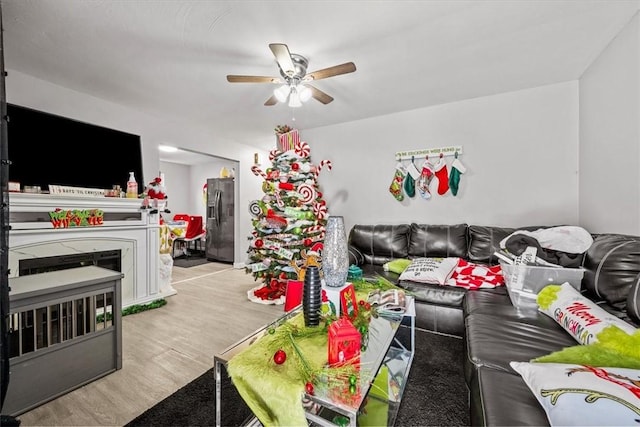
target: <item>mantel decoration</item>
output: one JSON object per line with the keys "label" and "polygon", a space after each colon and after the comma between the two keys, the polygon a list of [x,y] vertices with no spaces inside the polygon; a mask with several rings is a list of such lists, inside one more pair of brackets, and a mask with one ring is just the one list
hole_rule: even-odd
{"label": "mantel decoration", "polygon": [[154,214],[160,211],[167,213],[171,213],[167,206],[167,200],[168,198],[165,189],[164,174],[162,173],[148,184],[142,195],[143,196],[142,209],[151,209],[150,213]]}
{"label": "mantel decoration", "polygon": [[104,221],[104,211],[97,209],[82,209],[64,210],[60,208],[56,208],[54,212],[49,212],[50,221],[54,228],[90,227],[103,225]]}
{"label": "mantel decoration", "polygon": [[330,160],[324,160],[315,166],[311,161],[309,144],[301,140],[298,130],[285,125],[275,127],[277,149],[270,151],[269,158],[274,164],[264,171],[255,163],[251,168],[252,172],[263,179],[262,188],[265,194],[261,199],[250,202],[249,206],[254,230],[249,238],[248,256],[250,261],[247,265],[246,272],[252,274],[255,280],[260,280],[263,284],[248,291],[248,297],[251,301],[264,304],[281,304],[285,302],[286,287],[288,280],[304,280],[297,275],[310,256],[319,257],[322,251],[327,219],[327,207],[317,183],[319,173],[325,166],[329,171],[332,166]]}

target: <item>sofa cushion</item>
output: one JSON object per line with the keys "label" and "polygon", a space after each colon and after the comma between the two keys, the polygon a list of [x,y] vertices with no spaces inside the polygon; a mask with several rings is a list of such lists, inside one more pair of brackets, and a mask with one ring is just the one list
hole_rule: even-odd
{"label": "sofa cushion", "polygon": [[463,288],[426,283],[421,283],[403,280],[398,282],[398,286],[399,286],[406,290],[408,294],[414,296],[416,302],[423,302],[433,304],[462,308],[462,304],[465,294],[467,291]]}
{"label": "sofa cushion", "polygon": [[467,224],[447,225],[433,225],[412,223],[409,238],[409,243],[408,252],[410,257],[466,257],[468,248],[467,241]]}
{"label": "sofa cushion", "polygon": [[400,224],[398,225],[354,225],[349,234],[349,244],[357,248],[364,258],[364,263],[380,265],[397,258],[408,258],[408,237],[410,230],[410,224]]}
{"label": "sofa cushion", "polygon": [[369,264],[361,265],[363,279],[375,282],[379,278],[377,277],[382,277],[394,283],[398,283],[399,274],[389,271],[385,271],[383,265]]}
{"label": "sofa cushion", "polygon": [[468,230],[468,260],[475,262],[489,264],[493,265],[498,264],[498,260],[493,253],[500,251],[500,242],[515,231],[515,228],[507,228],[488,226],[469,225]]}
{"label": "sofa cushion", "polygon": [[[477,310],[465,316],[465,333],[466,359],[464,363],[467,382],[471,380],[478,366],[487,366],[509,372],[515,373],[509,365],[510,361],[528,361],[534,358],[545,355],[562,348],[575,345],[574,339],[561,328],[549,317],[541,313],[533,312],[525,316],[510,305],[509,297],[493,293],[494,308],[502,303],[502,308],[493,313]],[[469,292],[469,296],[475,295]]]}
{"label": "sofa cushion", "polygon": [[490,368],[485,366],[479,366],[473,382],[469,384],[470,394],[470,420],[472,426],[549,426],[545,412],[520,375]]}
{"label": "sofa cushion", "polygon": [[535,226],[531,226],[515,228],[507,228],[491,226],[486,226],[470,225],[468,228],[468,260],[475,262],[493,265],[498,263],[498,258],[493,254],[501,249],[500,242],[517,230],[521,230],[534,231],[540,229],[549,227]]}
{"label": "sofa cushion", "polygon": [[584,264],[586,269],[583,281],[583,288],[593,296],[602,299],[611,305],[621,310],[625,309],[631,287],[637,282],[637,278],[640,271],[640,237],[615,234],[600,234],[595,237],[594,242],[586,253]]}

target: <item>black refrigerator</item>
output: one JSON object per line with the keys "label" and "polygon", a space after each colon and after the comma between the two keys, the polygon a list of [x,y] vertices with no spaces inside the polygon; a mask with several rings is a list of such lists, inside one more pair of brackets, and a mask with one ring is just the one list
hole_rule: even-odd
{"label": "black refrigerator", "polygon": [[234,178],[212,178],[207,180],[206,238],[206,258],[211,261],[234,262]]}

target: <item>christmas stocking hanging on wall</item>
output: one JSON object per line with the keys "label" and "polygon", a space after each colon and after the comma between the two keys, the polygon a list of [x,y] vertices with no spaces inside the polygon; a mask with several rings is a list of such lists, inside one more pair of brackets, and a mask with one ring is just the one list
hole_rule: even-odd
{"label": "christmas stocking hanging on wall", "polygon": [[438,186],[437,191],[439,195],[444,195],[449,189],[449,182],[448,174],[447,165],[445,160],[441,154],[440,158],[435,166],[435,175],[438,180]]}
{"label": "christmas stocking hanging on wall", "polygon": [[407,173],[407,172],[403,165],[399,162],[398,162],[395,170],[394,177],[390,185],[389,190],[392,195],[399,201],[403,201],[404,195],[402,190],[403,182]]}
{"label": "christmas stocking hanging on wall", "polygon": [[466,173],[466,168],[458,158],[458,154],[456,151],[455,156],[455,160],[452,162],[451,169],[449,176],[449,186],[453,195],[456,196],[458,192],[460,179],[462,174]]}
{"label": "christmas stocking hanging on wall", "polygon": [[420,173],[413,162],[413,156],[412,161],[406,168],[407,174],[404,181],[404,189],[407,196],[411,198],[415,197],[416,189],[416,180],[420,178]]}
{"label": "christmas stocking hanging on wall", "polygon": [[421,174],[418,180],[418,187],[419,193],[422,198],[426,200],[430,199],[432,195],[430,191],[429,186],[434,176],[433,164],[427,158],[423,164]]}

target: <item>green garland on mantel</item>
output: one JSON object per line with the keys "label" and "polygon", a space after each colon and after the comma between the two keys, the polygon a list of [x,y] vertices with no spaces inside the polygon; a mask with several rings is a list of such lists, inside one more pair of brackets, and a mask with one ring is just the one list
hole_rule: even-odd
{"label": "green garland on mantel", "polygon": [[[167,304],[167,301],[164,299],[158,299],[146,304],[137,304],[124,308],[121,313],[121,316],[124,316],[154,309],[159,308]],[[101,314],[96,317],[96,321],[101,324],[104,320],[103,314]],[[112,313],[108,312],[107,315],[107,321],[112,321]]]}

